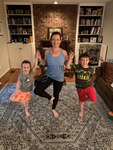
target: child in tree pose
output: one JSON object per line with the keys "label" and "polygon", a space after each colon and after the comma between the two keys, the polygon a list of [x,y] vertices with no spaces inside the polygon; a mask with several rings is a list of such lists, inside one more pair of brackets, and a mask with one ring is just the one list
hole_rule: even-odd
{"label": "child in tree pose", "polygon": [[19,102],[23,104],[25,108],[25,112],[27,118],[28,116],[29,118],[30,114],[28,110],[28,104],[31,97],[31,93],[33,88],[33,75],[31,69],[32,71],[31,66],[31,65],[30,61],[26,60],[24,60],[21,65],[21,72],[18,77],[17,83],[16,84],[16,88],[15,92],[11,95],[10,100],[13,102]]}
{"label": "child in tree pose", "polygon": [[70,59],[67,64],[67,68],[70,69],[72,67],[73,72],[74,70],[76,81],[76,85],[77,91],[79,98],[80,104],[80,108],[79,117],[82,118],[83,118],[84,112],[84,108],[86,100],[89,99],[94,102],[96,102],[96,94],[93,84],[94,79],[95,81],[95,74],[93,69],[89,66],[90,58],[88,54],[86,53],[80,55],[79,60],[79,64],[77,65],[73,64],[71,65],[74,55],[71,53],[69,57]]}

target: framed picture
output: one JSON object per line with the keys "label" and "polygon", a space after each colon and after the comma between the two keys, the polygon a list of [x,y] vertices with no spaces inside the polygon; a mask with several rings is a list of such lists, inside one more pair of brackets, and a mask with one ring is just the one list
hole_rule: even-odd
{"label": "framed picture", "polygon": [[86,15],[91,15],[91,8],[86,8]]}
{"label": "framed picture", "polygon": [[3,35],[2,30],[2,23],[0,21],[0,36]]}
{"label": "framed picture", "polygon": [[90,37],[90,42],[92,43],[96,43],[97,39],[96,37]]}
{"label": "framed picture", "polygon": [[52,38],[51,37],[51,34],[54,32],[60,32],[63,36],[63,29],[61,27],[57,27],[55,28],[48,28],[48,39]]}
{"label": "framed picture", "polygon": [[95,15],[93,16],[97,15],[97,10],[93,10],[92,13],[92,15]]}

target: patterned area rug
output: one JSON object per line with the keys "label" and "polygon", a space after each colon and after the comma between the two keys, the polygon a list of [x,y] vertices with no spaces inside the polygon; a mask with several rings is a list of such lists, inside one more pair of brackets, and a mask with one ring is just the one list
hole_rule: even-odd
{"label": "patterned area rug", "polygon": [[[58,119],[54,118],[51,111],[51,104],[49,104],[47,99],[39,97],[40,96],[33,95],[30,103],[29,108],[31,115],[29,119],[26,119],[24,110],[22,105],[18,103],[13,103],[8,100],[11,94],[15,89],[15,84],[7,84],[4,89],[0,91],[0,150],[113,150],[113,121],[108,119],[107,116],[108,109],[99,95],[97,95],[98,100],[95,104],[88,101],[85,108],[85,115],[83,120],[79,119],[78,114],[79,110],[78,99],[75,87],[73,84],[64,85],[62,91],[60,95],[60,100],[58,104],[57,109],[60,115]],[[52,94],[52,84],[47,90],[48,92]]]}

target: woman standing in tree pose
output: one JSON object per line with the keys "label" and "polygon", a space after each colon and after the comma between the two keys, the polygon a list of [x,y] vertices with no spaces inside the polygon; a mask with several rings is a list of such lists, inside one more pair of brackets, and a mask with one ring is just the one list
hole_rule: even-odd
{"label": "woman standing in tree pose", "polygon": [[[59,47],[61,43],[62,38],[60,33],[58,32],[53,32],[51,36],[51,39],[52,47],[48,49],[45,53],[45,58],[43,61],[39,52],[37,52],[36,59],[38,59],[42,65],[47,65],[47,70],[45,74],[43,75],[42,79],[38,81],[34,90],[34,92],[35,94],[48,99],[52,105],[52,111],[55,118],[58,118],[59,115],[57,111],[56,112],[56,107],[59,99],[59,95],[63,85],[64,79],[64,69],[65,63],[68,57],[67,52]],[[51,84],[52,82],[53,84],[53,96],[52,96],[45,91]],[[34,66],[36,66],[35,64]]]}

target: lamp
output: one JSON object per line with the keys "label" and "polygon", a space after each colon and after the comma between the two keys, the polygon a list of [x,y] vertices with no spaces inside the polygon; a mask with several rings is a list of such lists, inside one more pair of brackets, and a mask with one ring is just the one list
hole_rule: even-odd
{"label": "lamp", "polygon": [[58,2],[56,1],[54,1],[54,4],[58,4]]}

